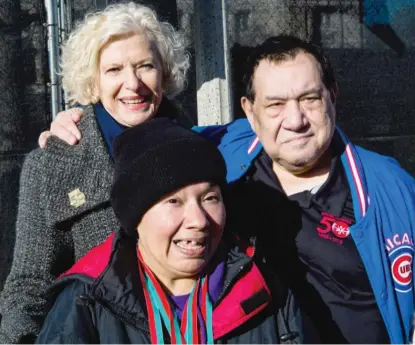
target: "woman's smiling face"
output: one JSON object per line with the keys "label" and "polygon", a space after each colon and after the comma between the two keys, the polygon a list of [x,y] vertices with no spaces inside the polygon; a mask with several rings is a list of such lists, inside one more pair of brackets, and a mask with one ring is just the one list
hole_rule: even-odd
{"label": "woman's smiling face", "polygon": [[99,61],[99,68],[96,88],[98,96],[107,112],[119,123],[127,127],[131,127],[139,124],[153,117],[155,114],[162,100],[162,83],[163,77],[162,66],[156,46],[144,35],[134,34],[129,36],[124,36],[109,42],[101,51]]}
{"label": "woman's smiling face", "polygon": [[219,186],[205,182],[186,186],[167,196],[153,206],[146,212],[137,228],[139,237],[138,246],[146,264],[161,280],[166,279],[195,278],[200,273],[212,257],[216,250],[221,239],[226,219],[226,212]]}

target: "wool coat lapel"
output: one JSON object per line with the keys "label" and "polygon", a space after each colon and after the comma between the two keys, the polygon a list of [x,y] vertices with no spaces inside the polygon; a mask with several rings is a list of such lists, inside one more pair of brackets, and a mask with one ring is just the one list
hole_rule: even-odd
{"label": "wool coat lapel", "polygon": [[54,223],[58,223],[67,221],[71,218],[75,218],[86,212],[90,212],[104,204],[109,202],[110,190],[108,187],[112,184],[113,176],[113,162],[99,128],[92,106],[86,109],[85,114],[79,124],[79,128],[82,134],[82,138],[78,144],[74,146],[68,146],[67,144],[55,137],[51,137],[48,142],[48,146],[54,159],[60,160],[59,164],[56,165],[60,171],[51,171],[48,177],[51,181],[47,184],[54,189],[46,193],[51,199],[51,212],[50,216]]}

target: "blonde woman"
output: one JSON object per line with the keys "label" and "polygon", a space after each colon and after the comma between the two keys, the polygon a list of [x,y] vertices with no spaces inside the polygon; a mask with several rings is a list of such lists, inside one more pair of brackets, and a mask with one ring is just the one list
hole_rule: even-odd
{"label": "blonde woman", "polygon": [[16,242],[12,267],[1,296],[0,313],[3,317],[1,321],[0,343],[31,342],[38,333],[51,304],[44,296],[48,286],[63,272],[70,267],[89,250],[100,243],[119,226],[109,203],[109,194],[113,176],[112,141],[123,129],[137,125],[155,117],[176,117],[176,111],[168,100],[183,89],[189,64],[182,38],[170,24],[159,21],[155,13],[147,7],[132,3],[111,5],[102,12],[86,16],[85,20],[73,31],[62,50],[62,82],[71,102],[86,106],[86,112],[79,126],[82,136],[79,145],[72,147],[56,138],[50,138],[45,150],[36,150],[29,154],[22,169],[20,199],[16,232]]}

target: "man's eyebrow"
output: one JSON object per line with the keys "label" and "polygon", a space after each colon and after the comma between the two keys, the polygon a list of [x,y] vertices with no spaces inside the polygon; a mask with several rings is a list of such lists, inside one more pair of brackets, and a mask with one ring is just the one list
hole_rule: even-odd
{"label": "man's eyebrow", "polygon": [[299,98],[303,97],[307,95],[315,93],[320,94],[322,92],[322,88],[313,88],[308,90],[307,90],[301,93],[298,97]]}
{"label": "man's eyebrow", "polygon": [[276,96],[266,96],[265,99],[270,101],[279,100],[286,100],[287,98],[288,97]]}
{"label": "man's eyebrow", "polygon": [[[301,93],[297,96],[296,97],[297,99],[305,96],[311,94],[315,93],[320,94],[322,90],[322,88],[313,88],[306,90]],[[268,101],[285,100],[289,99],[288,97],[282,96],[273,95],[269,95],[264,98]]]}

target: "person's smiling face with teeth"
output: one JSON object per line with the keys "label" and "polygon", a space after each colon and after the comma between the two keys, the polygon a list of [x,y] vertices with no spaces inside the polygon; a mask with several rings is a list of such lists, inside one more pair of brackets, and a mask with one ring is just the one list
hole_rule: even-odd
{"label": "person's smiling face with teeth", "polygon": [[157,49],[145,35],[133,34],[111,41],[102,48],[99,59],[99,68],[96,88],[97,96],[100,100],[107,111],[117,122],[127,127],[131,127],[139,124],[153,117],[155,114],[162,100],[162,81],[163,77],[162,66]]}
{"label": "person's smiling face with teeth", "polygon": [[169,279],[189,278],[197,277],[209,261],[216,250],[221,239],[225,223],[226,214],[221,192],[219,186],[205,182],[186,186],[169,195],[151,207],[144,215],[137,228],[139,237],[138,246],[147,265],[158,277],[165,277]]}

